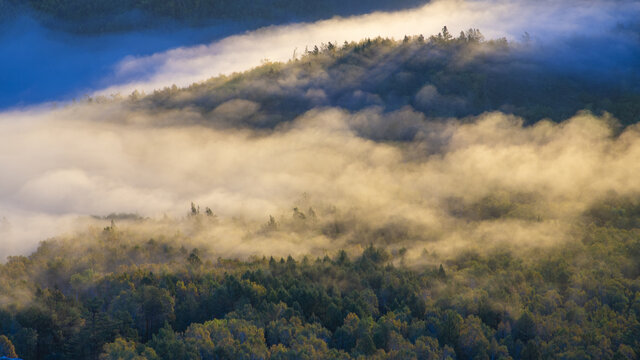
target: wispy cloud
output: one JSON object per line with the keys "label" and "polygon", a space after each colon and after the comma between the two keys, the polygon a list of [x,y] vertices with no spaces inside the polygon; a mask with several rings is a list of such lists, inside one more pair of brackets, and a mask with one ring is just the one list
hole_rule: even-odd
{"label": "wispy cloud", "polygon": [[[36,108],[0,113],[0,220],[0,255],[31,252],[40,239],[74,229],[78,216],[127,212],[160,218],[164,215],[182,217],[191,201],[210,207],[221,217],[219,222],[196,232],[193,237],[216,244],[216,250],[227,255],[246,255],[260,251],[295,253],[361,243],[364,239],[408,246],[417,259],[422,248],[444,252],[460,247],[487,246],[503,242],[534,246],[561,240],[575,219],[593,203],[609,195],[638,195],[640,170],[640,132],[636,125],[615,136],[610,118],[582,114],[556,125],[546,121],[525,128],[520,119],[496,112],[471,119],[429,123],[424,115],[407,108],[391,114],[375,108],[352,114],[342,109],[316,109],[272,130],[206,127],[202,113],[184,108],[180,110],[145,109],[120,100],[105,104],[83,103],[56,109]],[[379,35],[400,38],[406,34],[433,34],[446,24],[453,33],[470,27],[481,28],[487,37],[507,36],[515,39],[527,30],[545,48],[564,48],[558,44],[573,38],[605,39],[616,32],[626,33],[629,19],[638,13],[638,3],[593,1],[539,2],[468,1],[440,0],[413,11],[387,13],[270,28],[229,38],[207,46],[178,49],[144,58],[132,58],[122,63],[114,86],[100,93],[128,92],[135,88],[148,91],[173,84],[184,85],[221,73],[244,70],[260,63],[261,59],[286,60],[293,55],[293,49],[330,41],[358,40]],[[212,115],[230,122],[251,116],[261,105],[249,101],[235,100],[216,107]],[[397,144],[370,140],[392,127],[401,132],[406,124],[426,131],[411,142]],[[317,212],[313,221],[299,223],[292,212],[295,205],[310,218],[310,206]],[[269,214],[274,215],[281,226],[275,231],[262,231]],[[432,101],[438,89],[422,88],[419,101]],[[579,62],[576,53],[565,52],[564,59]],[[638,42],[632,35],[623,41]],[[131,83],[141,73],[149,74]],[[320,91],[309,96],[323,97]]]}
{"label": "wispy cloud", "polygon": [[[216,129],[195,125],[161,125],[191,118],[191,124],[199,124],[199,114],[186,110],[165,112],[133,110],[124,103],[75,105],[63,109],[3,114],[0,125],[0,167],[5,175],[0,180],[0,215],[8,219],[0,244],[2,254],[25,253],[41,239],[71,229],[76,216],[126,211],[162,219],[163,214],[183,217],[191,201],[213,208],[222,221],[193,236],[216,244],[216,249],[233,256],[277,249],[299,253],[313,249],[356,245],[365,239],[403,245],[413,249],[436,248],[442,253],[458,246],[472,247],[481,240],[484,247],[503,242],[534,246],[561,240],[574,219],[595,202],[611,194],[628,195],[640,193],[640,185],[634,180],[640,176],[640,133],[636,125],[615,137],[607,119],[583,114],[559,124],[544,122],[525,128],[519,119],[494,112],[464,123],[453,120],[440,124],[427,139],[396,145],[359,137],[354,129],[362,125],[363,118],[384,118],[376,124],[386,126],[400,118],[414,117],[413,123],[425,121],[422,115],[410,111],[400,117],[371,111],[353,114],[337,109],[313,110],[288,125],[267,133],[246,129]],[[315,207],[315,220],[299,225],[291,209],[296,205],[310,217],[308,207]],[[278,232],[260,235],[259,231],[271,213],[282,224]],[[482,213],[494,211],[495,202],[506,206],[503,219]],[[437,152],[425,152],[431,141],[440,144]]]}

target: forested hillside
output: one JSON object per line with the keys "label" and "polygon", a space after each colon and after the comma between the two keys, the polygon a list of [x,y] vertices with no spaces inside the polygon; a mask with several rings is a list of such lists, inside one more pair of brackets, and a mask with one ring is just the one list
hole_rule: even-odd
{"label": "forested hillside", "polygon": [[[214,77],[186,88],[170,87],[147,94],[96,96],[49,110],[10,114],[0,125],[0,134],[27,134],[0,142],[4,153],[15,153],[7,166],[12,176],[2,182],[14,207],[33,204],[59,215],[85,213],[64,233],[44,241],[29,256],[11,256],[0,267],[0,354],[30,359],[462,359],[637,359],[640,354],[640,145],[640,82],[636,59],[616,59],[616,67],[599,68],[593,63],[550,63],[533,41],[486,40],[476,28],[452,36],[445,27],[440,34],[337,44],[331,42],[297,52],[288,63],[269,63],[243,73]],[[191,208],[179,215],[162,213],[167,207],[193,196]],[[11,212],[0,224],[0,236],[13,236]],[[120,206],[125,213],[99,213]],[[155,215],[127,213],[144,208]],[[179,10],[166,10],[170,16],[181,17]],[[46,215],[35,214],[33,227]]]}
{"label": "forested hillside", "polygon": [[[428,39],[420,35],[397,40],[379,38],[341,44],[328,43],[299,51],[296,59],[286,63],[269,63],[245,73],[213,78],[185,89],[165,89],[141,100],[142,106],[164,109],[188,108],[200,111],[211,124],[272,128],[280,123],[290,121],[311,109],[321,107],[338,107],[354,111],[377,108],[385,113],[408,108],[422,113],[429,118],[467,117],[489,111],[499,111],[523,117],[529,125],[546,118],[556,121],[565,120],[582,109],[596,113],[609,112],[625,126],[637,122],[640,116],[640,72],[632,59],[621,59],[613,68],[600,68],[585,61],[578,72],[572,69],[572,64],[548,64],[548,58],[537,56],[538,46],[527,42],[508,43],[506,39],[486,41],[479,29],[471,29],[455,37],[446,31]],[[384,137],[395,140],[411,140],[421,124],[403,124],[402,134],[387,131],[365,136]],[[247,116],[228,115],[234,119],[226,122],[225,113],[233,113],[234,104],[254,113]]]}
{"label": "forested hillside", "polygon": [[[26,359],[344,359],[355,358],[412,359],[635,359],[640,348],[640,207],[637,201],[609,201],[586,211],[571,241],[523,256],[513,254],[509,249],[486,252],[464,251],[438,265],[408,267],[405,263],[403,250],[391,252],[369,245],[360,252],[351,254],[337,250],[320,257],[306,256],[295,258],[255,257],[244,261],[218,258],[215,249],[193,248],[187,236],[179,234],[148,238],[135,235],[135,223],[114,221],[104,229],[94,229],[71,238],[45,241],[30,257],[12,257],[0,269],[1,308],[0,313],[0,332],[9,338],[18,354]],[[185,219],[187,227],[197,227],[210,220],[210,215],[194,213]]]}

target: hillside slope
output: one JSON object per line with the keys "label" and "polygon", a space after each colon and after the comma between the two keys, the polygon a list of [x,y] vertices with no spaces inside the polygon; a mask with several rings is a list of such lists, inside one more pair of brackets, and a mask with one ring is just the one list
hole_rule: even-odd
{"label": "hillside slope", "polygon": [[[376,107],[386,112],[409,108],[421,112],[428,118],[467,117],[489,111],[501,111],[523,117],[529,125],[545,118],[560,122],[581,110],[588,110],[596,113],[609,112],[625,126],[640,121],[640,74],[637,60],[620,58],[616,67],[606,68],[587,63],[578,71],[571,69],[572,65],[550,64],[547,56],[537,56],[538,46],[532,43],[509,43],[504,39],[486,41],[478,29],[471,29],[457,37],[439,35],[426,40],[421,36],[406,37],[400,41],[378,38],[355,43],[335,44],[329,43],[304,51],[288,64],[269,63],[248,72],[212,79],[185,89],[166,89],[155,93],[141,101],[143,107],[167,109],[190,108],[202,112],[213,124],[225,121],[224,113],[237,104],[244,104],[256,110],[253,115],[228,121],[226,125],[274,128],[280,122],[288,122],[312,108],[323,107],[338,107],[353,111]],[[407,139],[411,140],[412,131],[408,130]]]}

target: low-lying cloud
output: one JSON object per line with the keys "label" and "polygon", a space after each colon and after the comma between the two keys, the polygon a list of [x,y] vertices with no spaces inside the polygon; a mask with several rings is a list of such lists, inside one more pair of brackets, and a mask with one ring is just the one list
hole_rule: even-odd
{"label": "low-lying cloud", "polygon": [[[496,111],[465,119],[432,119],[408,106],[392,111],[379,106],[350,111],[326,104],[327,93],[318,87],[304,93],[317,107],[292,120],[261,126],[261,103],[243,99],[231,99],[206,112],[186,104],[175,109],[150,108],[131,100],[74,104],[55,109],[35,108],[0,113],[0,255],[27,254],[41,239],[86,228],[86,216],[133,212],[151,220],[127,225],[144,236],[171,233],[175,228],[223,256],[317,254],[342,248],[353,249],[373,243],[408,249],[407,257],[418,263],[466,249],[513,245],[519,250],[569,240],[576,221],[591,205],[611,196],[637,196],[640,190],[640,127],[628,126],[620,134],[613,118],[582,113],[558,123],[543,121],[524,127],[522,119]],[[265,59],[284,61],[313,44],[359,40],[380,35],[401,38],[406,34],[434,34],[446,23],[454,34],[463,29],[480,27],[488,38],[503,36],[518,38],[528,30],[536,47],[524,47],[523,56],[539,56],[560,71],[566,62],[553,60],[553,49],[565,49],[564,57],[591,69],[614,62],[606,71],[628,72],[639,46],[632,18],[640,12],[638,3],[623,1],[512,2],[439,0],[416,10],[269,28],[229,38],[208,46],[178,49],[148,57],[130,59],[122,63],[114,86],[99,92],[105,94],[138,90],[150,91],[173,84],[186,85],[217,74],[245,70]],[[426,83],[415,96],[415,108],[445,103],[455,109],[462,100]],[[617,53],[592,61],[579,38],[595,39]],[[201,223],[186,216],[190,202],[209,208],[218,216]],[[354,91],[353,98],[375,95]],[[288,89],[296,90],[295,75]],[[106,220],[92,220],[102,227]],[[375,98],[362,103],[375,104]]]}
{"label": "low-lying cloud", "polygon": [[[520,118],[492,112],[463,122],[454,119],[433,121],[410,109],[385,114],[374,108],[353,114],[337,108],[316,109],[274,130],[222,129],[201,126],[200,114],[186,110],[161,113],[134,109],[125,101],[106,104],[81,104],[51,111],[39,110],[3,114],[0,125],[0,167],[5,175],[0,180],[0,217],[4,217],[0,254],[29,253],[39,240],[73,229],[78,216],[135,213],[161,221],[165,214],[172,219],[184,219],[191,201],[214,210],[218,220],[192,230],[195,241],[211,245],[219,255],[236,256],[271,253],[279,255],[313,253],[363,246],[371,242],[410,249],[409,255],[421,260],[426,253],[446,254],[457,249],[518,244],[520,248],[541,246],[566,239],[575,220],[591,205],[614,193],[620,196],[636,196],[639,192],[640,128],[632,125],[616,136],[613,119],[582,113],[559,124],[543,121],[525,128]],[[364,124],[374,131],[381,126],[394,126],[421,125],[420,133],[413,142],[377,142],[361,136]],[[268,227],[269,215],[274,216],[278,226]],[[172,220],[165,226],[183,227]]]}

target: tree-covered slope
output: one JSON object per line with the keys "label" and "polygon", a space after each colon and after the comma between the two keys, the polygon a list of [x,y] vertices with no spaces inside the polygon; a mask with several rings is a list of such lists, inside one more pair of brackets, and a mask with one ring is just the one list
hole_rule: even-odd
{"label": "tree-covered slope", "polygon": [[[354,111],[375,107],[386,112],[409,108],[421,112],[428,118],[466,117],[489,111],[501,111],[523,117],[529,125],[545,118],[560,122],[583,109],[596,113],[609,112],[625,126],[640,121],[640,75],[637,59],[620,59],[616,68],[603,68],[595,64],[583,63],[589,72],[574,71],[570,65],[550,64],[548,55],[538,56],[538,45],[526,42],[509,43],[504,39],[486,41],[478,29],[471,29],[457,37],[439,35],[426,39],[422,36],[407,37],[400,41],[378,38],[355,43],[336,44],[330,43],[301,52],[301,56],[287,63],[267,63],[249,72],[214,78],[185,89],[169,88],[155,92],[140,101],[142,107],[166,109],[186,108],[198,110],[214,125],[240,127],[244,126],[272,128],[283,122],[288,122],[311,109],[321,107],[338,107]],[[393,137],[397,140],[411,140],[418,124],[412,124],[401,133],[369,134],[374,137]],[[236,108],[240,108],[250,116],[231,114]]]}
{"label": "tree-covered slope", "polygon": [[[68,233],[44,241],[30,256],[11,256],[0,268],[0,336],[0,356],[17,354],[25,359],[637,359],[640,352],[640,187],[635,179],[640,172],[639,92],[635,59],[621,59],[617,68],[596,68],[586,75],[536,55],[536,44],[484,40],[475,28],[455,37],[444,31],[428,39],[418,35],[397,41],[379,38],[338,45],[329,42],[285,63],[269,63],[244,73],[216,77],[183,89],[171,87],[146,95],[135,92],[126,99],[97,97],[56,109],[14,114],[16,121],[3,123],[6,134],[29,134],[16,140],[6,136],[5,149],[17,149],[6,192],[27,195],[23,201],[67,214],[123,206],[160,212],[155,218],[124,214],[82,219]],[[161,216],[168,206],[190,195],[211,202],[201,208],[194,203],[186,216]],[[0,236],[11,233],[11,215],[1,223]],[[89,200],[106,206],[87,207]],[[26,160],[45,157],[40,164]]]}
{"label": "tree-covered slope", "polygon": [[[335,251],[324,257],[277,258],[257,257],[246,260],[217,259],[215,247],[195,249],[187,236],[178,233],[151,239],[136,236],[126,221],[70,237],[44,241],[32,256],[12,258],[0,268],[0,288],[3,296],[0,314],[0,332],[8,337],[18,354],[26,359],[317,359],[375,358],[380,359],[635,359],[640,348],[640,234],[637,227],[640,215],[636,201],[611,200],[587,210],[577,226],[574,239],[540,251],[517,255],[507,249],[488,252],[464,252],[442,261],[442,266],[407,267],[402,250],[391,253],[382,248],[366,246],[357,254]],[[209,215],[195,213],[184,220],[192,226],[201,226]]]}

